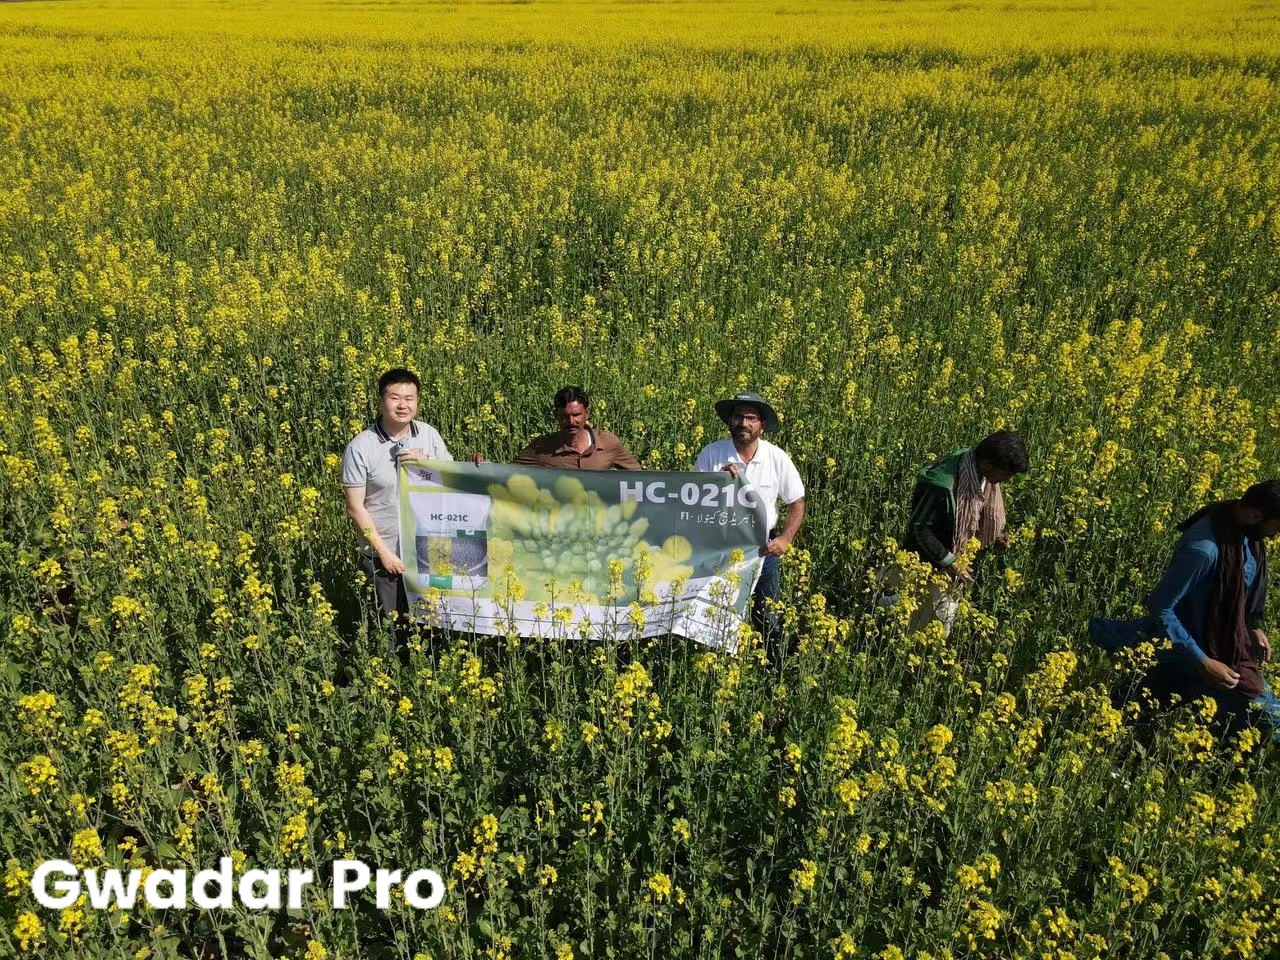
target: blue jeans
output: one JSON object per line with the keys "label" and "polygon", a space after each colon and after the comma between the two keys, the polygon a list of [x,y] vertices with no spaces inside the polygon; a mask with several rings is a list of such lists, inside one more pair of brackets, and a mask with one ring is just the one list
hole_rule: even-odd
{"label": "blue jeans", "polygon": [[763,634],[766,648],[771,651],[780,638],[780,625],[777,613],[768,609],[765,600],[779,600],[781,591],[779,556],[765,555],[760,576],[753,593],[752,610],[752,625]]}

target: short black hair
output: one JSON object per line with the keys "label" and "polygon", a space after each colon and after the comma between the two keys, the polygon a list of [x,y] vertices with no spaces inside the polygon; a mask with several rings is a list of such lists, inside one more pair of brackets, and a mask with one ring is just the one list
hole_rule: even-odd
{"label": "short black hair", "polygon": [[383,373],[378,380],[378,393],[381,398],[390,386],[400,384],[412,384],[421,394],[421,382],[418,376],[406,368],[392,368]]}
{"label": "short black hair", "polygon": [[1019,434],[1013,431],[1001,430],[989,435],[978,444],[974,451],[976,460],[988,462],[1000,470],[1016,474],[1027,473],[1029,469],[1029,458],[1025,442]]}
{"label": "short black hair", "polygon": [[1273,519],[1280,519],[1280,480],[1270,480],[1257,483],[1248,488],[1241,498],[1241,502],[1248,506],[1258,509],[1267,517]]}
{"label": "short black hair", "polygon": [[554,397],[554,408],[558,410],[564,409],[571,403],[578,402],[585,408],[590,408],[590,402],[587,392],[580,386],[566,386],[557,391]]}

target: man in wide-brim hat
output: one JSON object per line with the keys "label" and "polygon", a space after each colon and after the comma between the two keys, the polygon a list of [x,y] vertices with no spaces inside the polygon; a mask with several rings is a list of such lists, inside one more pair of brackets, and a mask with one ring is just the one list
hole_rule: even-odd
{"label": "man in wide-brim hat", "polygon": [[[741,392],[715,404],[715,411],[731,431],[728,438],[712,442],[702,449],[697,457],[696,470],[706,472],[725,471],[736,477],[740,475],[754,488],[766,511],[768,534],[763,548],[764,564],[753,597],[753,624],[762,632],[772,655],[776,657],[780,631],[777,613],[770,605],[780,598],[780,559],[789,549],[802,524],[805,512],[805,488],[798,471],[785,451],[763,438],[763,434],[777,432],[779,420],[773,407],[757,393]],[[787,505],[783,530],[777,531],[779,501]]]}
{"label": "man in wide-brim hat", "polygon": [[756,411],[763,419],[763,433],[776,433],[780,426],[776,411],[761,395],[751,392],[743,392],[732,397],[717,401],[714,408],[721,420],[733,430],[733,425],[731,421],[735,408],[740,406]]}

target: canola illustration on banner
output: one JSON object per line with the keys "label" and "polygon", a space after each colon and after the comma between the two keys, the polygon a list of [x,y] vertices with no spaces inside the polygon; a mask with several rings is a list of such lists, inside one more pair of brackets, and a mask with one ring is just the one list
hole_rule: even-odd
{"label": "canola illustration on banner", "polygon": [[760,547],[764,540],[764,515],[750,486],[728,477],[673,473],[566,472],[552,469],[408,461],[401,470],[401,511],[407,589],[419,602],[424,619],[447,618],[451,625],[484,632],[515,628],[540,635],[552,627],[580,630],[605,623],[615,630],[621,622],[644,636],[672,630],[718,646],[734,644],[760,567]]}

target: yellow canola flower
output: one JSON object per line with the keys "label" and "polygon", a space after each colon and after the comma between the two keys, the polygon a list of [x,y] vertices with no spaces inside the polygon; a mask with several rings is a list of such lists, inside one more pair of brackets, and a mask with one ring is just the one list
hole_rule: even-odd
{"label": "yellow canola flower", "polygon": [[665,873],[658,872],[649,877],[646,884],[650,895],[655,902],[660,903],[668,901],[671,897],[673,886],[671,878]]}
{"label": "yellow canola flower", "polygon": [[936,724],[925,734],[923,741],[927,749],[935,755],[940,755],[945,751],[954,739],[954,733],[944,724]]}
{"label": "yellow canola flower", "polygon": [[15,899],[29,889],[30,875],[17,859],[10,859],[7,863],[4,879],[5,894],[11,899]]}
{"label": "yellow canola flower", "polygon": [[25,762],[19,764],[18,768],[23,781],[32,795],[36,797],[57,785],[58,777],[58,772],[49,756],[40,754]]}
{"label": "yellow canola flower", "polygon": [[41,689],[35,693],[21,697],[18,702],[19,712],[23,723],[33,732],[39,735],[51,733],[62,721],[63,715],[58,706],[56,695]]}
{"label": "yellow canola flower", "polygon": [[13,937],[18,943],[19,949],[24,952],[32,952],[43,943],[44,927],[41,921],[34,913],[28,911],[19,915],[12,928]]}
{"label": "yellow canola flower", "polygon": [[72,839],[71,852],[73,861],[78,864],[88,864],[102,857],[104,853],[103,847],[97,831],[90,826],[77,832]]}
{"label": "yellow canola flower", "polygon": [[282,827],[279,841],[277,845],[277,852],[283,857],[289,857],[300,851],[308,835],[308,820],[305,812],[298,812],[289,818]]}
{"label": "yellow canola flower", "polygon": [[793,902],[799,902],[812,892],[815,886],[818,874],[818,869],[815,861],[807,859],[802,859],[799,866],[791,871],[790,877],[793,885]]}

